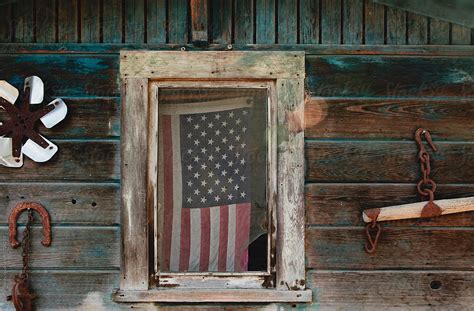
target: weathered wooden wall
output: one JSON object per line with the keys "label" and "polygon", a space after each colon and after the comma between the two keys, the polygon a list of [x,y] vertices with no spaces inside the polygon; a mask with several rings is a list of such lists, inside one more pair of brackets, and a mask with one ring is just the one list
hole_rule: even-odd
{"label": "weathered wooden wall", "polygon": [[[208,33],[214,43],[234,43],[239,49],[305,49],[308,98],[306,104],[306,206],[307,232],[306,257],[309,285],[314,294],[314,304],[296,306],[308,310],[417,308],[422,309],[468,309],[474,305],[474,214],[452,215],[437,219],[420,221],[404,221],[388,224],[376,256],[363,252],[364,236],[360,212],[366,208],[418,201],[414,183],[419,177],[412,134],[419,125],[430,129],[440,150],[434,157],[432,177],[439,182],[438,198],[472,196],[474,192],[474,52],[472,47],[399,47],[403,44],[440,44],[471,43],[470,29],[459,32],[457,26],[362,1],[240,1],[234,1],[235,11],[229,10],[231,1],[211,1]],[[59,309],[99,310],[164,308],[153,304],[116,304],[111,301],[112,290],[118,286],[120,249],[120,170],[120,91],[118,51],[122,48],[147,48],[142,43],[188,43],[191,39],[188,18],[188,1],[125,1],[122,13],[122,1],[19,0],[18,4],[6,6],[14,23],[0,29],[0,40],[16,42],[116,42],[111,44],[0,44],[0,77],[20,87],[25,76],[35,74],[44,78],[49,95],[64,97],[70,109],[68,119],[60,126],[44,132],[59,145],[60,151],[52,162],[35,164],[27,160],[21,170],[0,167],[0,235],[2,254],[0,258],[0,297],[5,297],[21,264],[19,252],[10,249],[7,242],[6,216],[16,203],[28,199],[40,201],[50,210],[53,222],[53,246],[48,250],[35,239],[33,252],[34,288],[41,295],[37,302],[44,310]],[[301,46],[296,43],[367,43],[365,48]],[[194,306],[166,306],[175,310],[192,310]],[[11,310],[11,305],[0,298],[0,309]],[[268,307],[263,305],[233,306],[237,309]],[[417,19],[422,31],[413,31],[413,18]],[[43,3],[57,8],[51,11],[39,9]],[[180,46],[160,45],[152,48],[175,49]],[[385,43],[399,45],[384,47],[369,45]],[[210,305],[208,309],[219,309],[222,305]],[[269,306],[284,309],[292,305]],[[270,46],[278,41],[286,46]],[[247,43],[266,44],[251,47]],[[137,47],[122,42],[139,43]]]}

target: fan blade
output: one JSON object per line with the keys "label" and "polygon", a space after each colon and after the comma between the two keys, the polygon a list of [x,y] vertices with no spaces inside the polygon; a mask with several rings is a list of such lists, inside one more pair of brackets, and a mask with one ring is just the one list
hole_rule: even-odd
{"label": "fan blade", "polygon": [[40,118],[41,122],[45,125],[46,128],[51,128],[53,127],[60,122],[66,117],[68,109],[65,103],[62,99],[55,99],[55,100],[48,104],[48,106],[50,105],[54,105],[54,110],[51,111],[42,117]]}
{"label": "fan blade", "polygon": [[23,164],[23,154],[22,156],[21,154],[19,158],[14,158],[12,155],[12,138],[0,137],[0,165],[6,166],[9,167],[18,168],[22,166]]}
{"label": "fan blade", "polygon": [[13,104],[15,103],[19,95],[19,91],[5,80],[1,80],[0,83],[0,97],[1,97]]}
{"label": "fan blade", "polygon": [[43,102],[44,94],[44,84],[42,80],[38,77],[36,76],[32,76],[25,79],[25,83],[24,88],[25,89],[29,87],[30,89],[30,104],[40,104]]}
{"label": "fan blade", "polygon": [[42,136],[42,138],[48,142],[49,147],[43,148],[30,139],[27,140],[22,149],[23,154],[27,156],[31,159],[36,162],[45,162],[51,159],[58,150],[58,147],[54,144]]}

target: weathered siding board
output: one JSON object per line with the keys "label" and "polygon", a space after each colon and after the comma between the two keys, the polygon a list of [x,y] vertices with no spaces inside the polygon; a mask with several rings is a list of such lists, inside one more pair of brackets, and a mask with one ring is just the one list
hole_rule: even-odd
{"label": "weathered siding board", "polygon": [[212,31],[211,34],[212,42],[221,44],[232,43],[232,1],[214,0],[209,0],[212,1],[211,6],[211,27]]}
{"label": "weathered siding board", "polygon": [[121,43],[123,38],[122,33],[122,10],[123,10],[122,6],[123,0],[107,0],[105,5],[103,7],[103,43]]}
{"label": "weathered siding board", "polygon": [[414,131],[419,127],[429,129],[435,141],[443,140],[474,141],[474,123],[472,119],[474,112],[474,100],[467,99],[463,100],[455,98],[451,100],[427,99],[418,98],[410,99],[370,98],[315,98],[307,99],[305,112],[306,122],[305,137],[310,138],[324,138],[369,139],[395,139],[412,140]]}
{"label": "weathered siding board", "polygon": [[[28,183],[27,187],[24,183],[3,182],[0,185],[0,224],[7,224],[10,211],[19,203],[23,201],[35,201],[44,205],[50,213],[52,224],[108,225],[112,225],[119,224],[120,204],[120,184],[116,183],[64,183],[60,182],[46,183]],[[26,219],[26,213],[23,213],[18,223],[25,223]],[[41,239],[38,235],[34,238],[36,244],[36,239]],[[36,217],[38,223],[39,217]]]}
{"label": "weathered siding board", "polygon": [[[307,180],[317,182],[377,182],[381,183],[392,182],[412,182],[420,180],[419,165],[416,161],[417,147],[415,143],[411,141],[404,142],[378,141],[311,141],[306,143]],[[449,143],[443,142],[437,142],[438,152],[432,154],[432,167],[431,176],[439,183],[474,183],[474,142]]]}
{"label": "weathered siding board", "polygon": [[471,44],[471,29],[467,27],[459,25],[453,24],[451,26],[451,44],[458,45],[462,44],[467,45]]}
{"label": "weathered siding board", "polygon": [[53,55],[49,54],[29,55],[0,55],[0,76],[18,88],[23,88],[23,83],[25,78],[31,75],[36,75],[41,77],[45,82],[45,89],[46,94],[52,96],[88,97],[97,96],[119,96],[118,65],[118,56],[106,55]]}
{"label": "weathered siding board", "polygon": [[[81,6],[81,42],[88,43],[101,42],[101,29],[100,24],[101,14],[100,1],[94,0],[80,0]],[[71,9],[71,7],[68,8]]]}
{"label": "weathered siding board", "polygon": [[35,15],[36,25],[35,29],[36,37],[36,42],[40,43],[49,42],[56,42],[56,22],[55,24],[56,17],[56,13],[55,0],[36,0],[35,4],[36,10],[36,17]]}
{"label": "weathered siding board", "polygon": [[300,0],[300,44],[316,44],[320,43],[320,13],[319,0]]}
{"label": "weathered siding board", "polygon": [[393,45],[399,45],[406,44],[407,29],[406,22],[406,12],[395,8],[388,7],[386,10],[386,32],[387,30],[386,39],[386,43]]}
{"label": "weathered siding board", "polygon": [[[120,249],[119,245],[120,237],[120,231],[118,226],[102,226],[98,227],[80,226],[53,226],[52,231],[53,240],[50,247],[45,247],[40,244],[42,231],[39,226],[34,228],[32,232],[33,239],[31,251],[35,255],[30,257],[30,268],[35,269],[39,268],[48,269],[118,269],[120,261]],[[0,266],[4,269],[20,269],[22,265],[21,250],[17,249],[15,250],[8,246],[8,226],[0,226],[0,241],[5,247],[0,258]],[[20,227],[21,232],[24,227]]]}
{"label": "weathered siding board", "polygon": [[241,44],[249,44],[254,43],[254,23],[253,21],[255,12],[254,11],[253,0],[240,0],[238,1],[234,1],[234,24],[233,37],[234,43]]}
{"label": "weathered siding board", "polygon": [[167,17],[166,6],[166,0],[146,0],[147,8],[146,12],[147,16],[147,43],[166,43],[166,28],[167,22],[166,15]]}
{"label": "weathered siding board", "polygon": [[125,16],[125,43],[141,43],[145,42],[145,21],[144,14],[145,16],[144,0],[125,0],[124,4]]}
{"label": "weathered siding board", "polygon": [[322,26],[321,35],[321,42],[324,44],[341,44],[342,33],[341,24],[342,26],[341,20],[342,16],[341,7],[341,0],[320,0],[321,6],[321,28]]}
{"label": "weathered siding board", "polygon": [[256,23],[257,27],[256,32],[256,44],[273,44],[276,42],[275,23],[276,6],[275,3],[276,0],[255,0],[256,4]]}
{"label": "weathered siding board", "polygon": [[298,43],[298,6],[298,2],[293,0],[278,0],[278,35],[277,42],[280,44],[294,44]]}
{"label": "weathered siding board", "polygon": [[338,97],[361,96],[386,96],[403,97],[426,96],[442,96],[465,97],[474,96],[474,82],[471,78],[474,74],[474,59],[470,57],[463,58],[439,57],[417,57],[353,56],[306,56],[306,86],[309,92],[316,96],[334,96]]}
{"label": "weathered siding board", "polygon": [[34,21],[34,10],[33,12],[34,4],[34,0],[19,0],[13,4],[12,3],[13,9],[14,33],[14,42],[26,42],[24,43],[34,42],[35,37],[34,34],[34,30],[35,26]]}
{"label": "weathered siding board", "polygon": [[14,170],[0,165],[0,181],[28,181],[28,182],[41,181],[116,181],[120,179],[120,173],[119,166],[120,162],[119,153],[119,142],[115,140],[54,140],[52,141],[58,145],[59,151],[48,163],[36,163],[26,158],[23,168]]}
{"label": "weathered siding board", "polygon": [[446,45],[450,43],[450,25],[448,22],[433,18],[429,18],[430,36],[430,40],[429,44],[436,44],[441,45],[445,44]]}
{"label": "weathered siding board", "polygon": [[428,44],[428,17],[422,16],[409,12],[407,14],[407,27],[408,31],[407,36],[407,44],[414,45],[419,45]]}
{"label": "weathered siding board", "polygon": [[342,0],[343,10],[343,44],[362,44],[363,42],[364,31],[363,30],[364,27],[363,22],[364,4],[364,0]]}
{"label": "weathered siding board", "polygon": [[384,44],[385,40],[385,7],[381,5],[375,3],[371,0],[364,0],[365,21],[364,28],[365,34],[365,41],[364,43],[369,45],[374,44]]}
{"label": "weathered siding board", "polygon": [[168,1],[168,43],[182,44],[189,42],[188,33],[188,0],[175,0],[173,1]]}
{"label": "weathered siding board", "polygon": [[[381,207],[416,202],[422,199],[417,192],[415,183],[406,184],[348,183],[323,183],[313,184],[309,183],[305,187],[306,216],[308,225],[329,226],[359,226],[363,225],[361,214],[364,209]],[[428,219],[418,219],[388,222],[384,223],[384,227],[438,227],[445,226],[474,227],[474,213],[461,213]],[[436,199],[446,199],[471,196],[474,192],[474,185],[463,185],[438,184]]]}
{"label": "weathered siding board", "polygon": [[0,21],[0,43],[5,43],[12,42],[13,27],[12,20],[12,6],[13,5],[9,4],[7,5],[3,5],[2,10],[3,15],[1,20]]}
{"label": "weathered siding board", "polygon": [[73,43],[78,42],[78,0],[57,0],[58,12],[58,42],[71,42]]}

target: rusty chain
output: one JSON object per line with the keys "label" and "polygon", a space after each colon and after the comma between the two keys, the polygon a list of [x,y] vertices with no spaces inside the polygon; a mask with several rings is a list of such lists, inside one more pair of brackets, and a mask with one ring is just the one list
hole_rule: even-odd
{"label": "rusty chain", "polygon": [[21,243],[22,249],[22,261],[23,265],[22,272],[20,277],[23,279],[29,279],[29,258],[31,243],[31,226],[34,220],[33,213],[34,212],[30,209],[27,216],[28,218],[25,228],[23,232],[23,235]]}

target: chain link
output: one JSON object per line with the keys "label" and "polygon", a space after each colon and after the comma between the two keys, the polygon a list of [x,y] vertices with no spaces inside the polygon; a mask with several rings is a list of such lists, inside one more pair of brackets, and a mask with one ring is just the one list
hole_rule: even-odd
{"label": "chain link", "polygon": [[20,276],[20,278],[24,279],[28,279],[29,277],[29,257],[31,245],[31,226],[34,220],[33,213],[33,212],[30,208],[28,211],[28,217],[25,228],[23,232],[23,235],[21,243],[22,249],[22,261],[23,265],[22,272]]}

